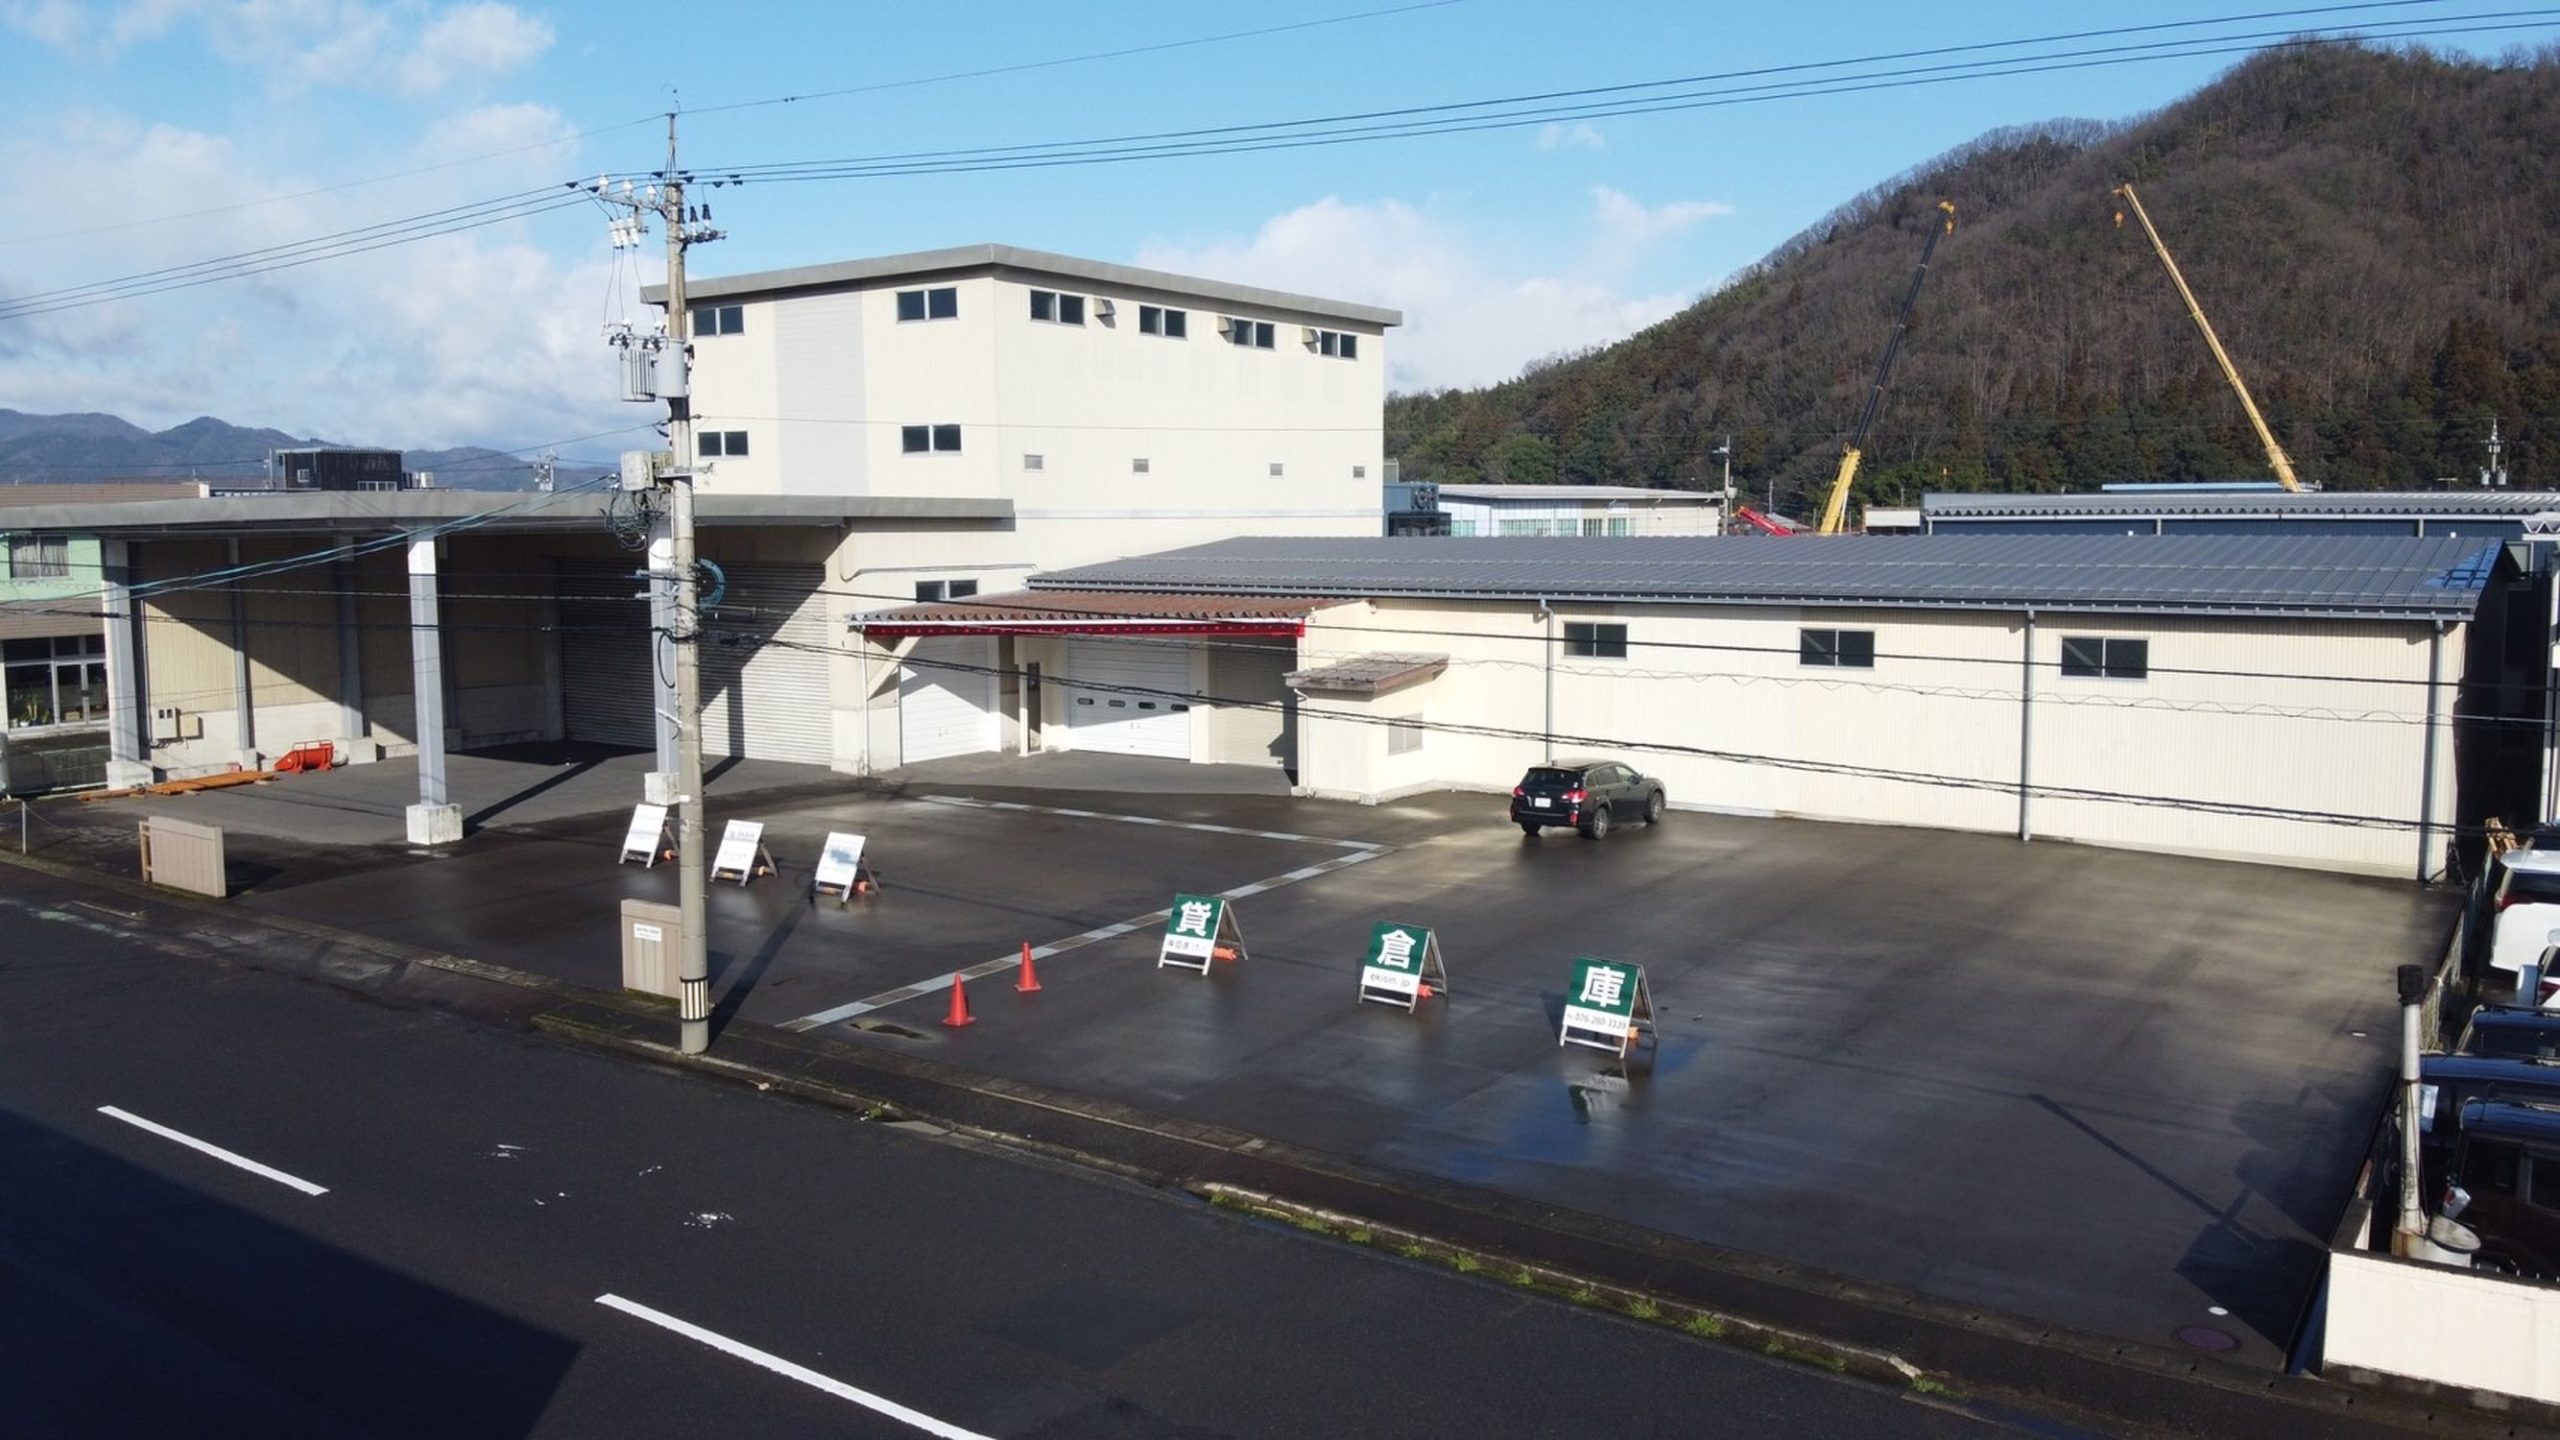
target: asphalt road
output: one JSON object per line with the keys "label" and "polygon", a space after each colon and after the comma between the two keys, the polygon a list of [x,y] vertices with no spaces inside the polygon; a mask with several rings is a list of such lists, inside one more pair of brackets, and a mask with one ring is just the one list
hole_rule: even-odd
{"label": "asphalt road", "polygon": [[1091,1173],[572,1051],[532,1034],[260,970],[254,950],[221,954],[113,894],[15,871],[0,880],[0,1316],[0,1410],[13,1437],[169,1434],[289,1436],[853,1435],[1130,1436],[1965,1435],[1999,1429],[1992,1419],[1229,1215]]}

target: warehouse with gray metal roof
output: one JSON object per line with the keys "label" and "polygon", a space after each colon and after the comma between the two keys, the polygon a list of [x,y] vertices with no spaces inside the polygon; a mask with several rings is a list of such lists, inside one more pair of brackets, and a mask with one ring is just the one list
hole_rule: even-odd
{"label": "warehouse with gray metal roof", "polygon": [[[1019,729],[1026,754],[1153,726],[1155,754],[1185,760],[1242,759],[1217,736],[1240,723],[1305,793],[1368,801],[1428,790],[1508,791],[1525,768],[1562,753],[1615,755],[1664,782],[1677,808],[1943,827],[2419,878],[2437,876],[2484,823],[2531,824],[2550,757],[2542,687],[2508,683],[2532,666],[2540,633],[2512,597],[2534,582],[2505,543],[2464,536],[2322,534],[2018,535],[1804,538],[1242,538],[1032,576],[1022,591],[857,616],[875,644],[944,633],[1005,634],[1015,665],[1046,675]],[[1272,647],[1286,648],[1287,670],[1271,683]]]}

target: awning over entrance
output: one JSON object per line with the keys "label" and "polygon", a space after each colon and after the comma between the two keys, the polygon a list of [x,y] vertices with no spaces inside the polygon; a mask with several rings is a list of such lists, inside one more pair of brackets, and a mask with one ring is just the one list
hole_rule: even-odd
{"label": "awning over entrance", "polygon": [[1100,591],[1040,590],[914,604],[857,616],[853,626],[873,639],[955,635],[1204,636],[1295,638],[1304,633],[1306,617],[1319,609],[1350,602],[1337,598],[1305,598]]}

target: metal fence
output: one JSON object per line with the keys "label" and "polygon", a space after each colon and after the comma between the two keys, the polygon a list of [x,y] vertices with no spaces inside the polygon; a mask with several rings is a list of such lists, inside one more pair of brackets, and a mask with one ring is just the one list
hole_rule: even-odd
{"label": "metal fence", "polygon": [[13,745],[0,754],[0,792],[25,795],[102,786],[105,782],[110,747],[101,743],[92,745],[58,746]]}

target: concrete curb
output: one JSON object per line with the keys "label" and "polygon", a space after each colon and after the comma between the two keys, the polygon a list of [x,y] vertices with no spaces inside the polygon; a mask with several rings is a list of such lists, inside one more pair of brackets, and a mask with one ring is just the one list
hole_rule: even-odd
{"label": "concrete curb", "polygon": [[1462,1274],[1479,1275],[1576,1303],[1603,1308],[1636,1321],[1676,1329],[1692,1336],[1928,1394],[1951,1393],[1952,1387],[1891,1352],[1782,1328],[1532,1261],[1497,1255],[1403,1228],[1300,1203],[1271,1194],[1215,1181],[1184,1187],[1214,1205],[1279,1220],[1303,1230],[1355,1244],[1381,1246],[1410,1259],[1437,1261]]}

